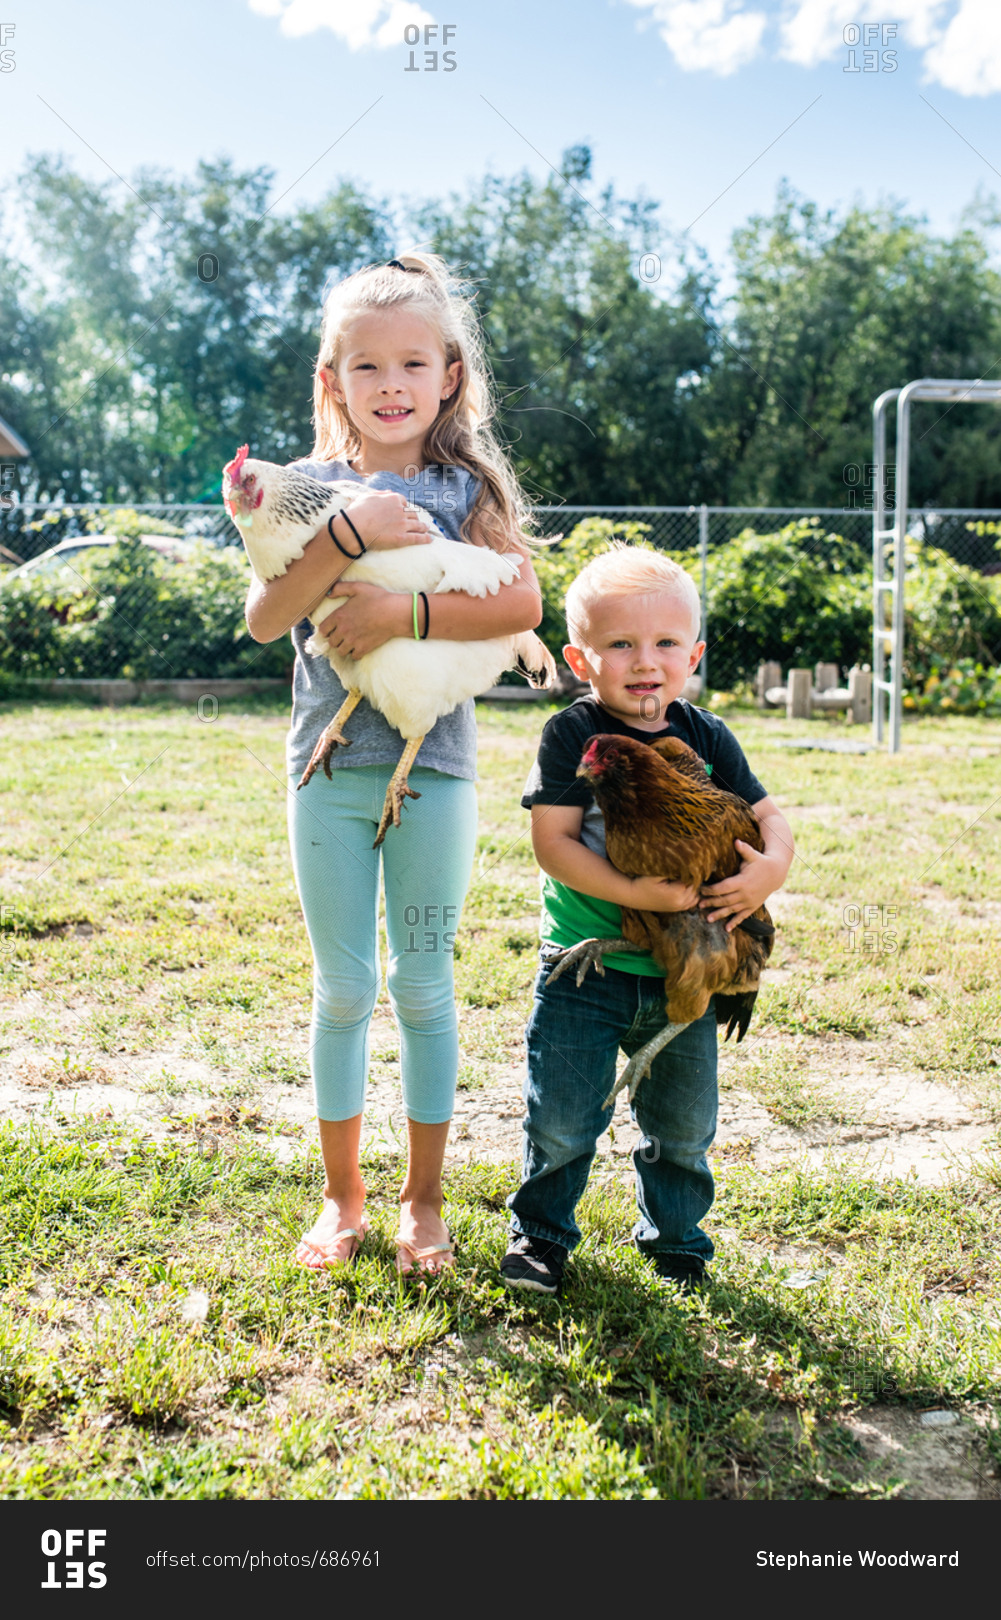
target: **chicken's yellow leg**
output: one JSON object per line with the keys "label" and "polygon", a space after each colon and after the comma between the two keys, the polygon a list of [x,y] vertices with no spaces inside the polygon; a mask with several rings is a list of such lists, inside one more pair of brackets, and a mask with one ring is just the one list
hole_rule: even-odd
{"label": "chicken's yellow leg", "polygon": [[387,789],[382,816],[373,849],[379,847],[383,841],[391,818],[395,828],[399,827],[403,802],[406,797],[417,799],[422,795],[408,787],[408,774],[424,738],[420,737],[408,741]]}
{"label": "chicken's yellow leg", "polygon": [[350,746],[350,739],[343,737],[342,726],[360,701],[362,695],[360,690],[352,688],[334,718],[321,735],[299,783],[297,791],[308,783],[321,763],[329,780],[332,776],[329,760],[336,746]]}

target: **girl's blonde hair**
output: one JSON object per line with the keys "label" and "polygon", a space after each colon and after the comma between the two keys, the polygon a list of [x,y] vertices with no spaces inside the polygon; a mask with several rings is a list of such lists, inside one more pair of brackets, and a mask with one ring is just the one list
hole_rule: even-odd
{"label": "girl's blonde hair", "polygon": [[475,519],[486,543],[500,552],[511,548],[513,536],[531,544],[534,537],[522,531],[533,522],[530,508],[490,424],[496,408],[480,329],[469,288],[451,273],[443,257],[424,251],[402,254],[398,265],[369,265],[338,283],[326,299],[314,383],[314,460],[347,460],[361,453],[362,440],[344,405],[336,399],[324,383],[322,369],[340,370],[343,336],[351,320],[377,310],[405,309],[421,316],[437,334],[444,352],[446,368],[458,359],[463,364],[459,386],[440,406],[439,413],[424,439],[424,459],[429,463],[463,466],[481,483],[472,509],[461,526],[462,539],[470,539],[469,528]]}
{"label": "girl's blonde hair", "polygon": [[688,607],[692,615],[693,642],[698,639],[701,622],[701,601],[694,581],[678,563],[656,550],[614,540],[608,549],[594,557],[574,580],[566,593],[565,608],[570,644],[580,647],[585,640],[594,606],[608,596],[645,595],[657,592],[673,595]]}

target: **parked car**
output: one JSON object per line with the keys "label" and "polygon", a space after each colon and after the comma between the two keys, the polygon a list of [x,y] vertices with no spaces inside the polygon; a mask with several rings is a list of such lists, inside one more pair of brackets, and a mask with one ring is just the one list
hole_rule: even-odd
{"label": "parked car", "polygon": [[[4,573],[3,583],[19,579],[35,579],[41,574],[49,575],[65,565],[70,565],[89,554],[92,560],[102,550],[118,544],[120,537],[93,534],[67,538],[40,555]],[[194,542],[167,535],[145,534],[138,537],[141,543],[149,547],[171,562],[183,561],[190,557],[194,549]]]}

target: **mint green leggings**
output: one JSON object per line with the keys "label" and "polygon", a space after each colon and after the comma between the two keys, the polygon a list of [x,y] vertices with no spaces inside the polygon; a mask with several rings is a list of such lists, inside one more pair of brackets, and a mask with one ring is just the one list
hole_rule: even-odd
{"label": "mint green leggings", "polygon": [[314,958],[314,991],[310,1052],[318,1118],[332,1122],[352,1118],[363,1111],[369,1062],[369,1025],[381,982],[377,925],[380,863],[385,887],[388,950],[387,987],[399,1033],[403,1098],[408,1118],[422,1124],[439,1124],[452,1118],[458,1063],[458,1034],[452,970],[452,947],[469,881],[476,841],[477,807],[474,782],[416,766],[408,780],[421,799],[405,801],[400,829],[390,826],[380,852],[372,847],[393,765],[338,767],[330,780],[319,770],[301,792],[296,791],[297,776],[289,778],[288,813],[293,870]]}

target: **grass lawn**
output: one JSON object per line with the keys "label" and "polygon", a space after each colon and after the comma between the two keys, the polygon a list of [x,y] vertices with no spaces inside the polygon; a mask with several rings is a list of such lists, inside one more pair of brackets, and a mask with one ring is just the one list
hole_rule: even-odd
{"label": "grass lawn", "polygon": [[[475,1161],[448,1171],[446,1217],[461,1246],[455,1275],[424,1285],[395,1278],[391,1242],[401,1162],[391,1143],[370,1140],[366,1163],[373,1233],[352,1272],[318,1279],[291,1264],[294,1243],[318,1202],[319,1161],[265,1103],[279,1090],[308,1097],[306,1053],[311,965],[287,855],[282,764],[286,708],[265,699],[222,708],[212,724],[168,705],[109,710],[8,701],[0,707],[0,1149],[0,1494],[9,1497],[864,1497],[934,1493],[927,1454],[866,1444],[868,1419],[918,1443],[930,1408],[952,1413],[953,1494],[998,1495],[1001,1360],[1001,1167],[994,1137],[937,1184],[880,1174],[832,1152],[822,1164],[791,1157],[764,1170],[737,1146],[716,1157],[717,1201],[708,1224],[719,1248],[711,1288],[691,1301],[651,1274],[629,1243],[632,1191],[620,1175],[597,1175],[583,1207],[584,1235],[560,1302],[510,1295],[497,1276],[516,1165]],[[790,1130],[819,1119],[847,1139],[865,1127],[867,1069],[914,1075],[972,1108],[992,1132],[1001,1116],[1001,980],[997,939],[1001,902],[1001,723],[955,720],[910,722],[900,757],[786,751],[784,738],[846,734],[835,721],[796,722],[735,710],[727,713],[757,773],[792,821],[800,851],[779,904],[775,973],[760,995],[752,1040],[728,1058],[722,1078]],[[464,1089],[489,1091],[498,1066],[516,1064],[535,965],[537,876],[518,799],[545,710],[481,708],[480,856],[456,949]],[[141,1130],[110,1108],[73,1108],[75,1093],[126,1086],[160,1111],[157,1130]],[[210,1105],[186,1112],[186,1066],[198,1069]],[[384,1042],[378,1062],[392,1074],[396,1053]]]}

